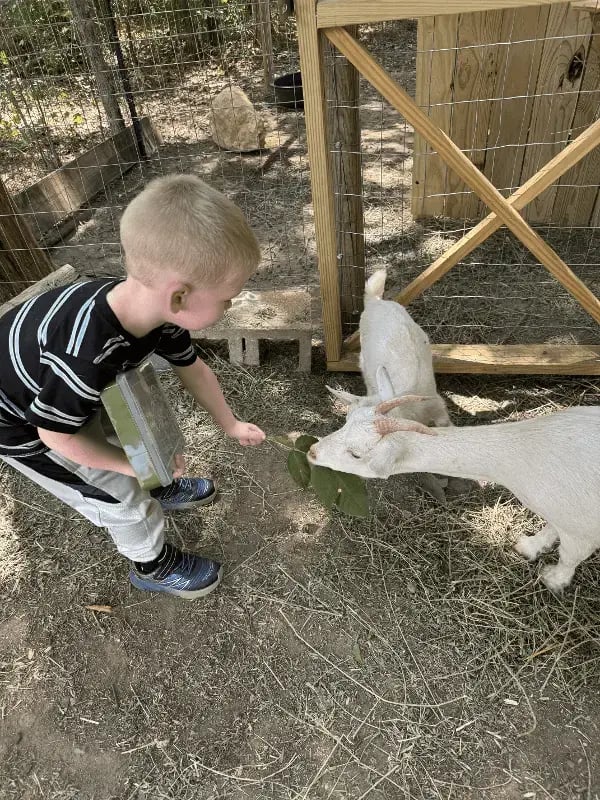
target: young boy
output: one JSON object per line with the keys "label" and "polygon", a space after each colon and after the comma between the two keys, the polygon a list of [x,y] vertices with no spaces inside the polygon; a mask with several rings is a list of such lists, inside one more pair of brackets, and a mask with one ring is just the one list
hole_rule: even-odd
{"label": "young boy", "polygon": [[216,488],[208,478],[181,478],[185,467],[183,456],[178,458],[172,485],[149,493],[142,490],[122,449],[109,443],[100,421],[100,392],[121,372],[135,367],[155,352],[170,362],[186,388],[228,435],[245,445],[258,445],[266,436],[258,426],[237,420],[226,402],[213,371],[195,354],[188,331],[206,328],[219,320],[260,262],[259,246],[238,206],[193,175],[172,175],[152,181],[126,208],[121,221],[121,241],[125,259],[126,279],[95,279],[48,291],[18,306],[0,319],[0,342],[5,356],[0,360],[0,458],[95,523],[107,528],[119,552],[133,561],[129,580],[139,589],[162,592],[192,599],[208,594],[221,582],[222,565],[165,543],[163,510],[190,508],[212,502]]}

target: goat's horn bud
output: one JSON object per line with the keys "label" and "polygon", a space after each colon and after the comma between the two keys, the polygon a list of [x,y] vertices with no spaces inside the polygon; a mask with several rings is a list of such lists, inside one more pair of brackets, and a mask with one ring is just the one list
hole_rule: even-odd
{"label": "goat's horn bud", "polygon": [[435,430],[415,421],[384,418],[375,419],[374,425],[375,429],[381,436],[400,431],[410,431],[417,432],[429,435],[437,435]]}
{"label": "goat's horn bud", "polygon": [[386,401],[384,401],[377,405],[375,410],[377,414],[384,415],[393,409],[401,405],[408,404],[406,403],[421,402],[430,399],[430,397],[414,395],[406,395]]}

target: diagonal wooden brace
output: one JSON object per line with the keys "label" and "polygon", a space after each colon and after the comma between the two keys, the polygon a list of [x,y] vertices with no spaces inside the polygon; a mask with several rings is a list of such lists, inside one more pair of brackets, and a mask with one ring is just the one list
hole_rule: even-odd
{"label": "diagonal wooden brace", "polygon": [[323,31],[330,40],[393,107],[401,113],[437,152],[440,156],[487,205],[495,214],[532,253],[540,262],[572,295],[595,320],[600,323],[600,301],[582,281],[578,278],[558,255],[528,224],[518,212],[443,131],[442,132],[360,44],[343,28],[328,28]]}
{"label": "diagonal wooden brace", "polygon": [[[517,210],[522,209],[600,144],[600,120],[597,120],[511,195],[506,201]],[[503,225],[495,214],[491,213],[453,245],[394,297],[395,302],[406,305],[441,278],[453,267]],[[348,350],[358,349],[360,332],[356,331],[343,342]]]}

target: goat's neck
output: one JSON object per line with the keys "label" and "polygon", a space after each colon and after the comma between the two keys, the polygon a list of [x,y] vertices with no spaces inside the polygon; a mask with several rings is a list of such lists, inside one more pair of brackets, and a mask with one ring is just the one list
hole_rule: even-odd
{"label": "goat's neck", "polygon": [[401,457],[399,465],[402,472],[433,472],[457,477],[506,483],[510,476],[522,447],[521,436],[513,428],[519,423],[505,423],[499,426],[483,426],[459,428],[438,428],[436,437],[419,433],[411,436],[411,448],[407,457]]}

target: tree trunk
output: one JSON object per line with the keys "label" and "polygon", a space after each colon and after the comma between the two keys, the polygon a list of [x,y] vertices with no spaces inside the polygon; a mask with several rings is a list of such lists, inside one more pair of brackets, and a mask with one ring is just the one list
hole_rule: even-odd
{"label": "tree trunk", "polygon": [[118,99],[120,92],[117,86],[113,70],[106,60],[104,52],[103,27],[98,20],[91,0],[69,0],[74,24],[76,28],[79,40],[86,54],[91,69],[94,75],[100,99],[104,108],[108,121],[109,130],[112,136],[125,127]]}

